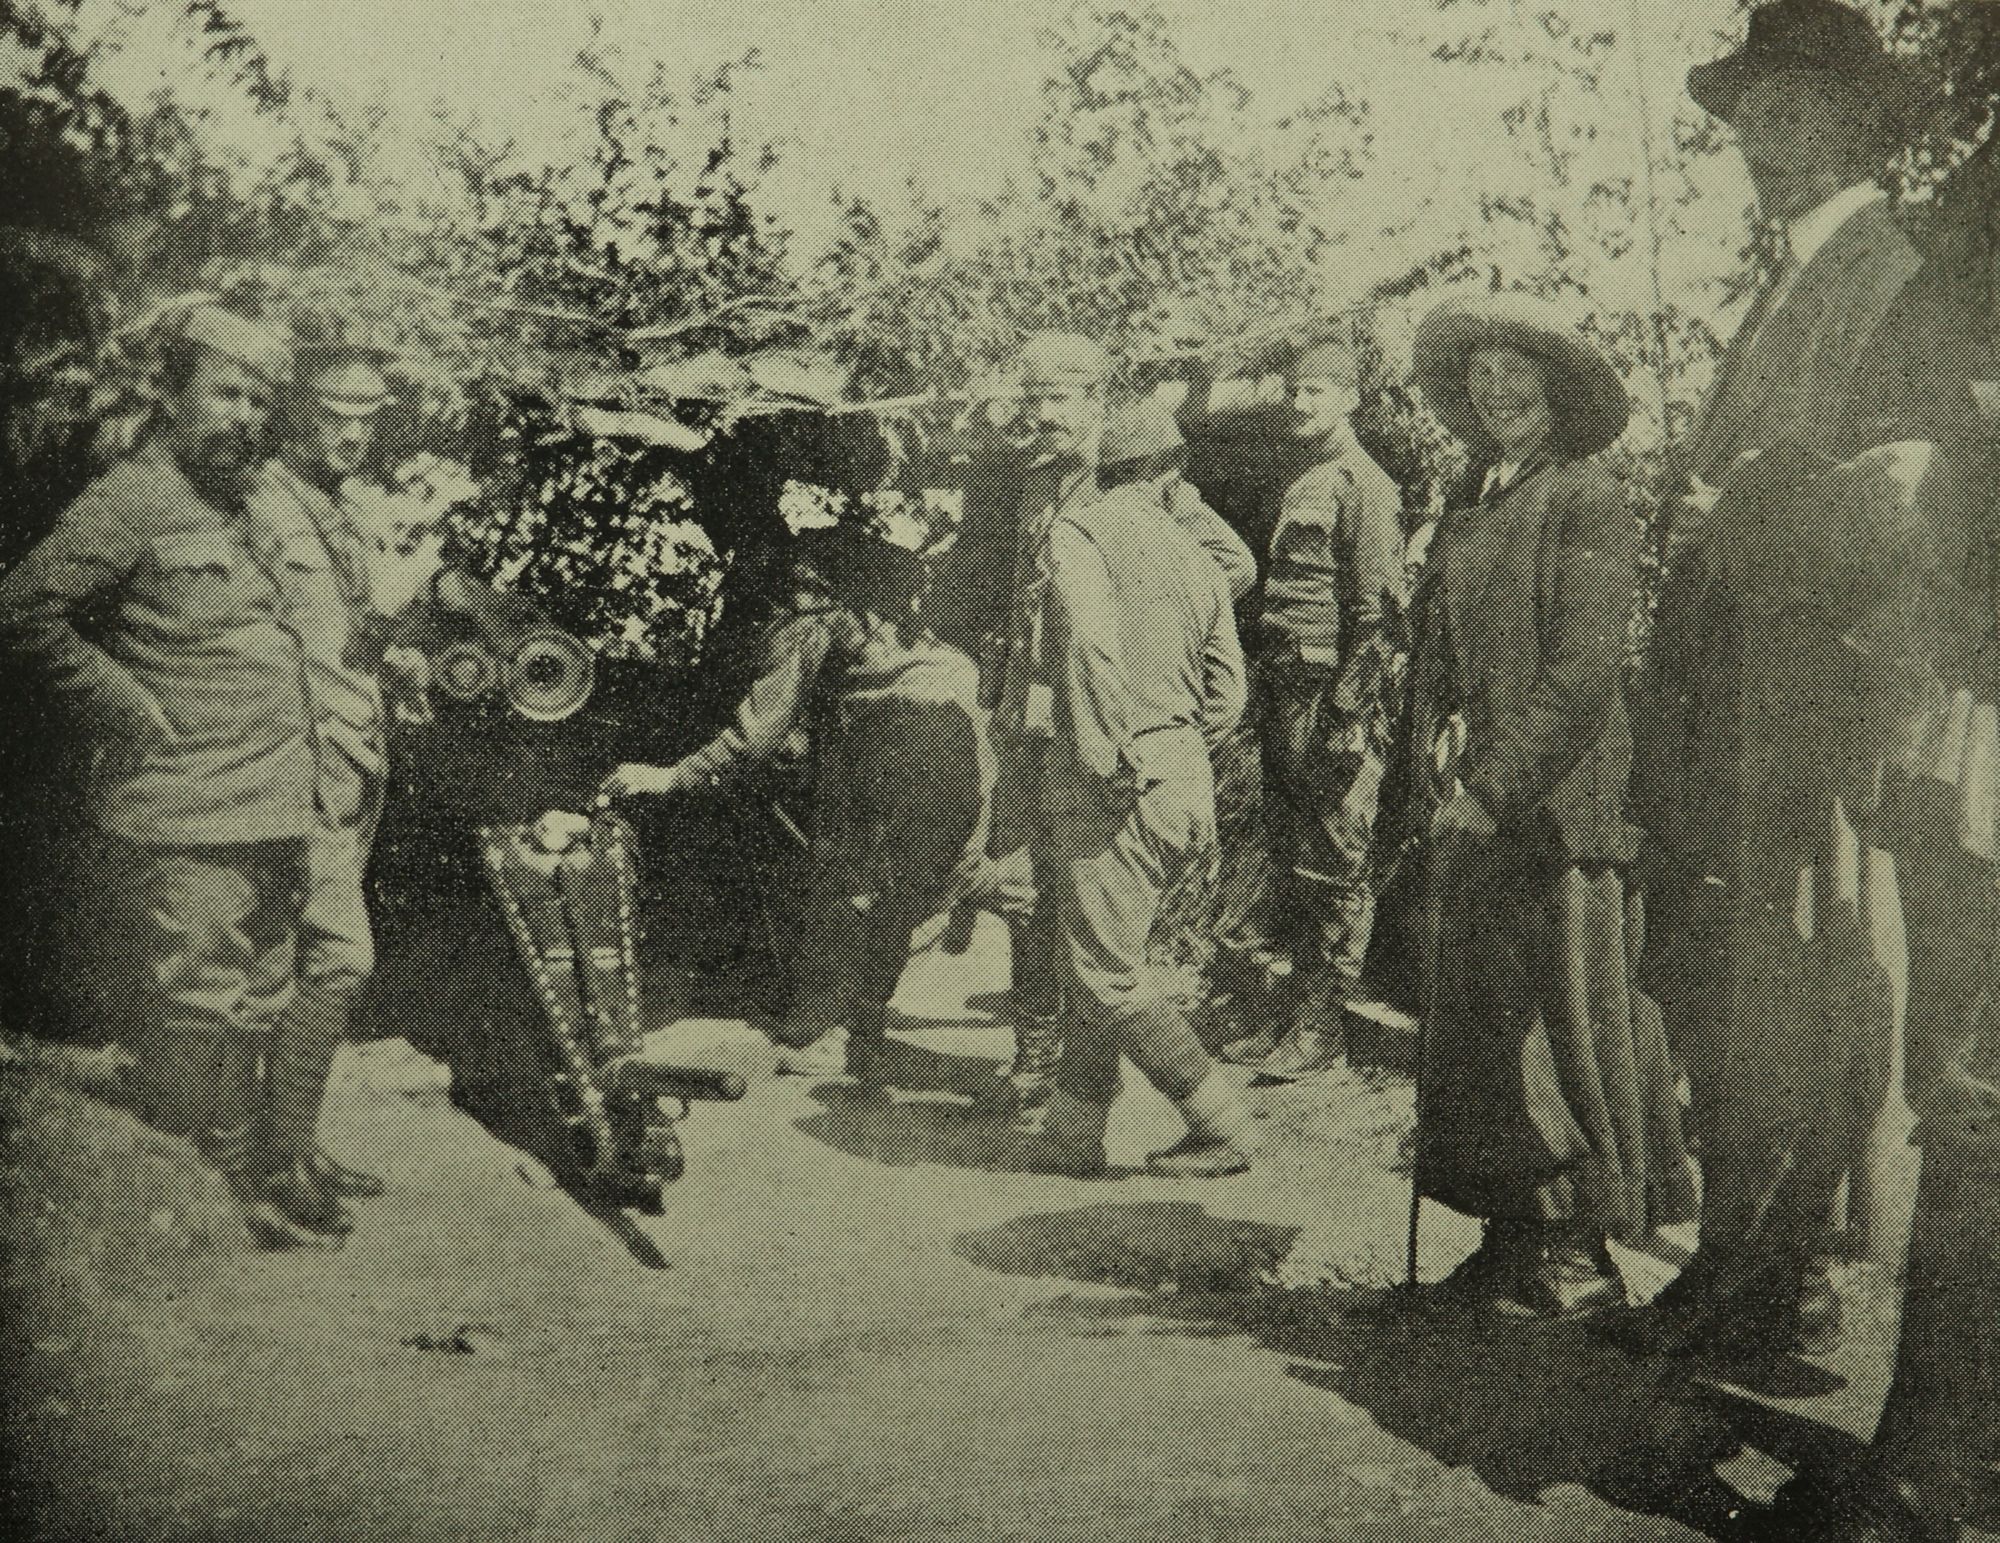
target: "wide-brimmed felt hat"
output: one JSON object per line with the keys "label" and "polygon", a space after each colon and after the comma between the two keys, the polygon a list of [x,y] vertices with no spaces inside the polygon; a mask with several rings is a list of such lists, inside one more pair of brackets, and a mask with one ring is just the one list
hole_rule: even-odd
{"label": "wide-brimmed felt hat", "polygon": [[1509,347],[1539,359],[1548,369],[1549,404],[1554,420],[1550,446],[1567,457],[1595,454],[1619,439],[1629,418],[1630,406],[1625,384],[1608,356],[1584,337],[1572,315],[1556,305],[1525,294],[1504,293],[1446,300],[1425,316],[1417,331],[1414,348],[1416,380],[1431,410],[1461,441],[1479,448],[1491,443],[1467,390],[1468,357],[1481,347]]}
{"label": "wide-brimmed felt hat", "polygon": [[1774,0],[1752,12],[1744,45],[1726,57],[1691,68],[1687,80],[1689,95],[1704,110],[1726,123],[1734,123],[1741,95],[1758,81],[1784,71],[1816,68],[1848,79],[1863,100],[1881,112],[1888,123],[1901,119],[1913,104],[1916,82],[1906,63],[1887,49],[1874,25],[1864,13],[1834,0]]}

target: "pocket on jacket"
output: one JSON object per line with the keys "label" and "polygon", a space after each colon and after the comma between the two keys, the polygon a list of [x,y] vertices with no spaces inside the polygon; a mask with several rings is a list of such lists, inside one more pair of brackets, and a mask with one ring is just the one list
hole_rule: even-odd
{"label": "pocket on jacket", "polygon": [[241,593],[248,556],[229,536],[218,532],[163,535],[150,542],[150,553],[155,570],[152,582],[154,604],[166,620],[196,627],[223,625],[242,612],[244,601]]}

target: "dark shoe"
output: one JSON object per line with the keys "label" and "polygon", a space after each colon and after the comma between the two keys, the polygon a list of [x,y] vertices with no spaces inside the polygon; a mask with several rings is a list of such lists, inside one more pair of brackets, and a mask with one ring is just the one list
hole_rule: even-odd
{"label": "dark shoe", "polygon": [[269,1200],[254,1197],[242,1200],[242,1217],[258,1246],[269,1251],[338,1249],[347,1234],[321,1231],[304,1227]]}
{"label": "dark shoe", "polygon": [[1508,1294],[1529,1238],[1518,1224],[1488,1222],[1476,1250],[1439,1281],[1410,1288],[1404,1299],[1408,1310],[1419,1313],[1453,1313],[1480,1308],[1499,1301]]}
{"label": "dark shoe", "polygon": [[316,1149],[310,1161],[310,1169],[322,1186],[334,1195],[347,1198],[377,1198],[385,1192],[385,1182],[378,1176],[344,1166],[322,1149]]}
{"label": "dark shoe", "polygon": [[1165,1151],[1152,1154],[1145,1160],[1148,1171],[1157,1175],[1187,1178],[1210,1178],[1231,1176],[1247,1172],[1253,1164],[1250,1155],[1234,1143],[1219,1136],[1192,1131],[1178,1143]]}
{"label": "dark shoe", "polygon": [[318,1180],[308,1159],[297,1159],[265,1174],[257,1185],[256,1197],[275,1207],[293,1222],[314,1232],[344,1236],[353,1230],[354,1222],[351,1214],[341,1200]]}
{"label": "dark shoe", "polygon": [[1257,1066],[1270,1057],[1278,1047],[1279,1041],[1275,1031],[1267,1025],[1222,1046],[1215,1052],[1217,1059],[1236,1065]]}
{"label": "dark shoe", "polygon": [[1770,1543],[1956,1543],[1961,1535],[1960,1522],[1907,1481],[1865,1471],[1834,1483],[1802,1473],[1779,1488],[1770,1517]]}
{"label": "dark shoe", "polygon": [[1083,1179],[1103,1178],[1109,1170],[1104,1138],[1111,1105],[1079,1098],[1057,1088],[1047,1101],[1039,1129],[1026,1135],[1029,1145],[1021,1166],[1030,1171]]}
{"label": "dark shoe", "polygon": [[849,1035],[845,1053],[845,1073],[855,1083],[857,1092],[869,1095],[884,1094],[888,1089],[888,1043],[881,1035]]}
{"label": "dark shoe", "polygon": [[1625,1285],[1601,1238],[1583,1237],[1565,1230],[1551,1229],[1513,1272],[1508,1288],[1494,1303],[1495,1309],[1506,1315],[1547,1320],[1563,1320],[1595,1315],[1626,1303]]}

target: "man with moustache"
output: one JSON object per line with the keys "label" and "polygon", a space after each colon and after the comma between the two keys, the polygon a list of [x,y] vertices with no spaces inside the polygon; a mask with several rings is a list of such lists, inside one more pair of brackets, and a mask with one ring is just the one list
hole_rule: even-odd
{"label": "man with moustache", "polygon": [[[1093,501],[1119,475],[1147,480],[1152,497],[1223,576],[1232,605],[1250,591],[1257,579],[1256,559],[1234,529],[1170,468],[1179,437],[1164,406],[1150,399],[1131,404],[1120,414],[1111,452],[1124,462],[1106,467],[1108,355],[1098,344],[1070,334],[1042,333],[1027,339],[1013,363],[1022,397],[1007,428],[1005,456],[990,456],[968,488],[966,525],[940,571],[933,614],[941,635],[958,639],[981,660],[983,696],[996,712],[996,733],[1014,722],[1013,766],[1002,765],[993,818],[994,854],[1022,847],[1032,814],[1008,793],[1036,786],[1047,736],[1045,703],[1028,701],[1030,692],[1017,663],[1029,646],[1032,574],[1037,547],[1058,512]],[[1046,908],[1026,915],[1018,907],[1010,916],[1016,1056],[1008,1074],[1011,1096],[1031,1121],[1049,1094],[1060,1045],[1059,1022],[1063,1007],[1056,922]]]}
{"label": "man with moustache", "polygon": [[193,306],[165,339],[160,415],[133,453],[90,484],[0,585],[0,647],[68,704],[95,751],[86,811],[130,876],[109,896],[132,972],[128,1039],[137,1056],[132,1091],[143,1115],[164,1129],[190,1137],[230,1180],[256,1239],[272,1249],[327,1243],[334,1234],[272,1164],[261,1124],[260,1058],[292,995],[298,924],[318,774],[305,683],[309,665],[276,570],[283,558],[247,514],[273,398],[292,372],[289,340],[220,306]]}
{"label": "man with moustache", "polygon": [[364,888],[365,869],[383,804],[387,772],[382,676],[388,624],[438,571],[439,539],[430,535],[407,557],[392,556],[376,533],[362,529],[343,489],[365,466],[375,443],[379,415],[392,399],[379,355],[359,347],[325,346],[302,350],[284,415],[286,431],[279,457],[267,464],[250,504],[250,514],[279,556],[275,570],[285,590],[290,621],[306,654],[308,694],[319,775],[309,842],[306,899],[300,919],[296,995],[278,1021],[266,1056],[264,1121],[267,1159],[294,1202],[333,1233],[352,1228],[342,1198],[378,1195],[381,1179],[337,1162],[319,1145],[318,1122],[335,1052],[347,1031],[354,1000],[374,966],[374,947]]}
{"label": "man with moustache", "polygon": [[1232,729],[1243,708],[1242,661],[1225,574],[1166,509],[1156,485],[1144,481],[1106,491],[1100,483],[1109,363],[1101,347],[1076,335],[1040,334],[1022,349],[1022,388],[1039,458],[1030,476],[1015,553],[1012,612],[993,731],[1002,764],[993,854],[1029,847],[1041,900],[1036,913],[1054,933],[1064,1005],[1062,1044],[1036,1166],[1084,1178],[1105,1172],[1104,1132],[1125,1055],[1179,1107],[1189,1126],[1185,1139],[1148,1160],[1154,1172],[1215,1178],[1248,1168],[1253,1126],[1239,1096],[1214,1065],[1180,1009],[1146,973],[1146,944],[1163,894],[1213,849],[1215,830],[1210,748]]}
{"label": "man with moustache", "polygon": [[1360,404],[1360,368],[1352,335],[1312,339],[1296,353],[1287,372],[1291,435],[1313,460],[1283,495],[1271,537],[1262,598],[1255,690],[1263,753],[1262,819],[1271,861],[1270,885],[1230,943],[1234,951],[1292,957],[1291,998],[1285,1020],[1224,1051],[1230,1059],[1257,1062],[1266,1076],[1291,1079],[1330,1067],[1343,1053],[1342,1019],[1367,953],[1374,904],[1371,848],[1384,771],[1389,707],[1381,698],[1393,663],[1396,626],[1407,595],[1400,490],[1356,441],[1350,420]]}

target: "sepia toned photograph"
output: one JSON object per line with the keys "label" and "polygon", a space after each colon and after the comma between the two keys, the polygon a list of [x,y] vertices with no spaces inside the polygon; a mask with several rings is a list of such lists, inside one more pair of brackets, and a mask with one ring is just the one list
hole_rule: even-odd
{"label": "sepia toned photograph", "polygon": [[29,1543],[1968,1543],[2000,1537],[2000,0],[0,0],[0,1519]]}

